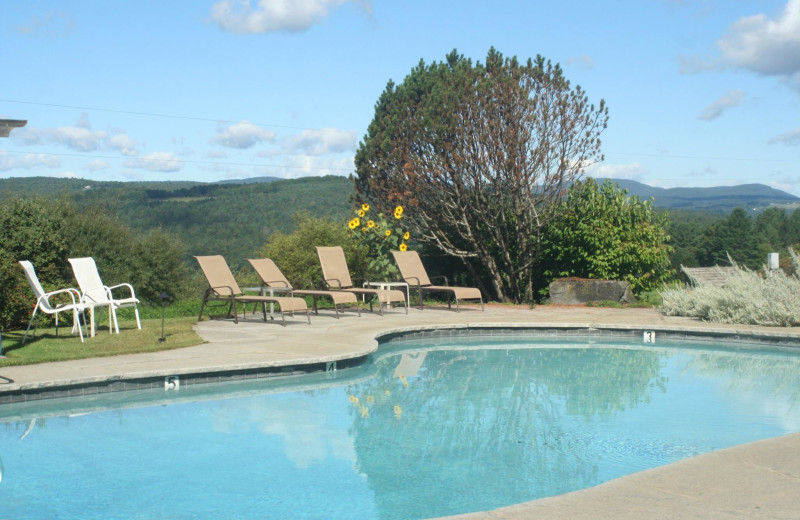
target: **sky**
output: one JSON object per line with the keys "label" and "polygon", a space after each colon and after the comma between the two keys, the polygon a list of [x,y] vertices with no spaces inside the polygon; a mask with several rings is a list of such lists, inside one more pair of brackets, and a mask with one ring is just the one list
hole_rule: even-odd
{"label": "sky", "polygon": [[0,9],[0,118],[29,120],[0,141],[0,178],[42,176],[118,181],[215,181],[263,176],[287,178],[354,173],[353,156],[374,116],[374,105],[390,80],[400,83],[418,63],[440,61],[453,50],[482,63],[491,47],[522,60],[540,55],[560,65],[571,83],[582,87],[592,102],[606,101],[611,119],[601,138],[605,160],[588,168],[586,175],[629,179],[660,187],[696,187],[762,183],[800,196],[800,0],[563,0],[559,1],[341,0],[1,0]]}

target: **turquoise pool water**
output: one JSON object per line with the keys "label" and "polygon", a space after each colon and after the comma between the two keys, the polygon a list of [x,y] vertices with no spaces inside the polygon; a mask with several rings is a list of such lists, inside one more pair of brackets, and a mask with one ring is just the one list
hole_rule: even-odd
{"label": "turquoise pool water", "polygon": [[660,343],[656,346],[593,339],[492,341],[485,338],[398,342],[383,347],[372,364],[338,373],[278,381],[185,387],[177,391],[137,392],[0,407],[0,518],[52,519],[337,518],[385,519],[426,518],[493,508],[593,486],[613,478],[724,447],[800,431],[800,356],[790,351],[716,348]]}

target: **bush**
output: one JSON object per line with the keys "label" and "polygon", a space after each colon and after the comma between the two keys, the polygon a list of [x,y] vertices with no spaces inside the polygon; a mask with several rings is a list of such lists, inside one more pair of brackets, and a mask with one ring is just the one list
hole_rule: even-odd
{"label": "bush", "polygon": [[[735,275],[729,278],[725,287],[705,285],[680,289],[666,289],[660,293],[663,299],[662,312],[667,315],[688,316],[719,323],[773,326],[792,326],[800,323],[800,280],[797,275],[786,275],[781,269],[763,275],[745,268],[740,268]],[[791,250],[793,258],[798,259]],[[795,262],[795,270],[799,266]]]}
{"label": "bush", "polygon": [[272,259],[295,287],[307,286],[312,281],[319,287],[324,287],[322,273],[315,246],[343,246],[349,269],[355,281],[366,276],[367,265],[365,249],[351,239],[349,229],[339,222],[323,218],[315,218],[303,213],[293,216],[297,229],[290,234],[276,233],[271,236],[269,242],[258,252],[261,257]]}

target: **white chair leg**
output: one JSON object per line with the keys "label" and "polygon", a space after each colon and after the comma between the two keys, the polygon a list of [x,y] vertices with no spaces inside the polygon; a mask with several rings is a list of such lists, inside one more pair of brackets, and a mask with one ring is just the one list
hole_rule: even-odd
{"label": "white chair leg", "polygon": [[138,306],[136,305],[134,305],[134,310],[137,324],[137,328],[140,329],[142,328],[138,311]]}

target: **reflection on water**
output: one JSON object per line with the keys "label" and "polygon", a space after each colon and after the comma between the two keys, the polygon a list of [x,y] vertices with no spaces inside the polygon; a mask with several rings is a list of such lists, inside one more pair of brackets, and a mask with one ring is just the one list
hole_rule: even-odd
{"label": "reflection on water", "polygon": [[385,348],[373,367],[339,374],[340,381],[319,380],[285,388],[260,382],[225,386],[232,394],[220,394],[221,390],[181,389],[179,394],[143,393],[113,407],[100,398],[66,401],[61,414],[49,402],[38,415],[35,407],[0,407],[0,416],[15,417],[0,424],[0,518],[135,518],[174,517],[255,518],[289,516],[296,518],[423,518],[491,508],[588,487],[622,475],[719,448],[800,430],[800,357],[782,352],[649,348],[620,344],[599,345],[571,344],[564,348],[540,342],[477,345],[461,340],[424,345],[414,342]]}

